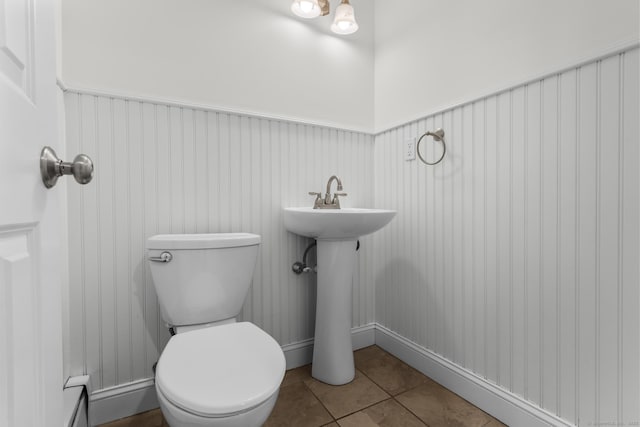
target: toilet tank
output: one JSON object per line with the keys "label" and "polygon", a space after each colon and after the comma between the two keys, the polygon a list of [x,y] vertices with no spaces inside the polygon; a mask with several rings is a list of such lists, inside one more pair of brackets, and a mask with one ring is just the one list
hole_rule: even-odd
{"label": "toilet tank", "polygon": [[[216,233],[214,234],[169,234],[152,236],[147,241],[147,256],[163,319],[169,326],[183,326],[210,323],[235,318],[240,312],[251,283],[261,239],[259,235],[244,233]],[[169,262],[155,261],[151,259],[164,259],[171,258]],[[166,252],[171,254],[162,256]]]}

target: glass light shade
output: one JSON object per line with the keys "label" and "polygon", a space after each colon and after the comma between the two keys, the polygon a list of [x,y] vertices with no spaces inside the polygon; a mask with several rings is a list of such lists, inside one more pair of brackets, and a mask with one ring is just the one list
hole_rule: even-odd
{"label": "glass light shade", "polygon": [[351,34],[356,32],[359,28],[355,18],[354,9],[348,2],[344,2],[337,7],[333,24],[331,26],[331,30],[335,33],[343,35]]}
{"label": "glass light shade", "polygon": [[296,15],[303,18],[315,18],[321,15],[321,9],[318,3],[318,0],[294,0],[291,6],[292,12]]}

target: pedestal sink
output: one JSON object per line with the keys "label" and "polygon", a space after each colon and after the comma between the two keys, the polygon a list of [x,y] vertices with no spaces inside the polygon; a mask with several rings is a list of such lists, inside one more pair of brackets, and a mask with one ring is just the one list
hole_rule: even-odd
{"label": "pedestal sink", "polygon": [[334,385],[345,384],[353,380],[355,373],[351,336],[352,302],[352,279],[356,258],[356,245],[359,237],[375,232],[389,223],[397,212],[390,210],[349,208],[338,209],[284,208],[284,225],[287,230],[300,235],[317,239],[317,301],[312,376],[320,381]]}

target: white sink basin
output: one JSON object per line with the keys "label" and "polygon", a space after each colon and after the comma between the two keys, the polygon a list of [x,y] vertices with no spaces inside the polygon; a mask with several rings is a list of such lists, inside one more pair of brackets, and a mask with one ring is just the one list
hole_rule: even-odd
{"label": "white sink basin", "polygon": [[284,225],[287,230],[300,235],[317,239],[317,280],[316,317],[312,371],[312,377],[328,384],[337,385],[346,384],[354,379],[355,373],[351,335],[352,309],[352,279],[356,261],[357,239],[361,236],[377,231],[389,223],[397,212],[392,210],[347,208],[337,209],[314,209],[310,207],[284,209]]}
{"label": "white sink basin", "polygon": [[392,218],[396,215],[396,211],[390,210],[353,208],[331,209],[314,209],[310,207],[284,208],[284,225],[287,230],[300,235],[317,239],[340,240],[352,240],[364,235],[372,233],[380,229],[390,222]]}

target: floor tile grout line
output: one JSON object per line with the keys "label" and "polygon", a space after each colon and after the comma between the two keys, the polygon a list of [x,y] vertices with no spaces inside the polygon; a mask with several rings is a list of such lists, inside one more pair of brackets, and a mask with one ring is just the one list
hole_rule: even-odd
{"label": "floor tile grout line", "polygon": [[346,418],[350,416],[366,410],[381,403],[391,400],[394,400],[393,397],[390,397],[374,403],[372,403],[372,404],[362,408],[350,413],[344,415],[336,419],[333,420],[337,422]]}
{"label": "floor tile grout line", "polygon": [[[362,370],[356,367],[355,370],[359,372],[387,394],[389,397],[387,398],[347,414],[336,419],[324,404],[318,395],[315,394],[307,385],[303,380],[304,386],[308,389],[333,418],[334,422],[338,423],[338,421],[357,413],[363,411],[381,403],[391,400],[393,400],[415,417],[421,423],[428,427],[430,427],[420,417],[395,398],[400,395],[415,389],[425,384],[424,382],[408,389],[398,392],[394,395],[381,384],[380,384]],[[383,355],[387,355],[398,360],[400,363],[405,364],[401,360],[390,354],[383,351]],[[434,381],[427,376],[416,370],[416,372],[428,380]],[[372,357],[366,360],[368,361],[382,358],[380,357]],[[413,369],[408,365],[409,368]]]}
{"label": "floor tile grout line", "polygon": [[[311,394],[320,404],[331,417],[333,421],[333,422],[337,422],[336,418],[334,416],[331,412],[322,401],[313,391],[306,383],[305,381],[302,381],[303,386],[308,390]],[[312,378],[314,377],[309,377]]]}
{"label": "floor tile grout line", "polygon": [[[399,401],[392,396],[388,398],[380,401],[358,410],[345,415],[339,418],[334,418],[333,422],[335,422],[339,424],[338,421],[343,420],[350,416],[366,410],[380,404],[384,402],[393,401],[405,409],[419,421],[422,424],[427,427],[430,426],[425,422],[417,415]],[[327,424],[323,425],[326,426]]]}
{"label": "floor tile grout line", "polygon": [[[395,394],[393,394],[382,385],[377,382],[364,371],[356,366],[356,370],[357,370],[388,394],[394,398],[399,395],[412,390],[424,384],[424,382],[412,387],[402,391],[400,391]],[[381,349],[383,356],[389,356],[397,360],[400,364],[405,366],[419,375],[431,381],[435,382],[435,381],[426,375],[407,364],[400,359],[389,353]],[[379,359],[382,358],[377,356],[367,359],[367,361]],[[435,383],[441,386],[438,382]],[[374,344],[375,347],[379,347]]]}
{"label": "floor tile grout line", "polygon": [[[491,415],[465,399],[438,383],[434,381],[435,384],[444,389],[474,408],[480,411],[489,417],[489,420],[484,424],[480,427],[483,427],[489,424],[495,420],[501,422],[501,421]],[[405,405],[399,400],[394,395],[393,399],[397,401],[400,405],[406,409],[425,425],[430,426],[426,422],[421,419],[415,412]],[[396,395],[399,396],[424,385],[424,383]]]}
{"label": "floor tile grout line", "polygon": [[410,409],[404,405],[398,400],[394,397],[393,400],[395,400],[399,405],[405,409],[411,414],[421,423],[427,427],[430,427],[429,424],[428,424],[424,421],[415,413]]}
{"label": "floor tile grout line", "polygon": [[[425,384],[424,382],[408,389],[398,392],[394,395],[381,384],[377,382],[363,370],[355,366],[355,370],[361,374],[386,393],[389,397],[357,410],[346,414],[338,418],[335,417],[324,404],[318,395],[311,390],[303,380],[303,384],[318,401],[321,405],[329,414],[333,418],[333,422],[336,422],[352,415],[370,408],[376,405],[389,400],[393,400],[415,417],[421,423],[428,427],[429,425],[423,421],[420,417],[409,408],[402,404],[396,397],[415,389]],[[447,389],[427,376],[411,367],[393,355],[381,349],[381,355],[366,359],[366,361],[379,360],[387,356],[397,360],[402,365],[406,365],[407,367],[426,379],[432,381],[441,387]]]}
{"label": "floor tile grout line", "polygon": [[[313,392],[313,391],[303,380],[303,384],[320,403],[325,409],[333,419],[335,423],[339,420],[356,413],[369,408],[377,404],[390,399],[394,397],[387,392],[381,387],[375,384],[388,395],[388,398],[382,400],[374,403],[370,405],[349,413],[343,416],[336,418],[331,412],[325,405],[317,394]],[[361,371],[356,369],[359,372],[366,377]],[[369,379],[373,382],[374,381],[367,377]]]}
{"label": "floor tile grout line", "polygon": [[413,411],[408,407],[405,405],[400,401],[396,399],[397,402],[404,408],[417,418],[417,419],[428,427],[429,427],[429,424],[422,420],[422,418],[420,417]]}

